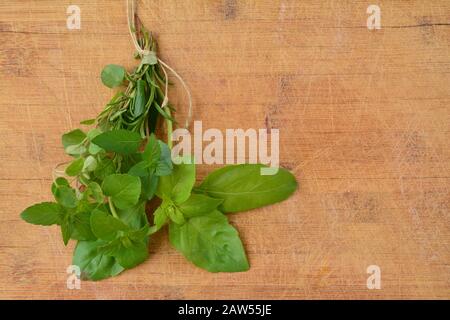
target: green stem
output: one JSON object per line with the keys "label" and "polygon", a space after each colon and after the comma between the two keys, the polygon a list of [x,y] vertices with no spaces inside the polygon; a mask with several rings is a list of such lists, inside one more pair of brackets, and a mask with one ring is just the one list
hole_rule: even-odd
{"label": "green stem", "polygon": [[109,207],[113,216],[118,219],[119,219],[119,217],[115,208],[110,198],[108,198]]}
{"label": "green stem", "polygon": [[[167,144],[170,149],[172,149],[173,143],[172,145],[172,141],[173,125],[172,120],[166,119],[167,129]],[[166,110],[167,115],[171,118],[172,117],[171,114],[170,108],[166,106],[165,108]]]}

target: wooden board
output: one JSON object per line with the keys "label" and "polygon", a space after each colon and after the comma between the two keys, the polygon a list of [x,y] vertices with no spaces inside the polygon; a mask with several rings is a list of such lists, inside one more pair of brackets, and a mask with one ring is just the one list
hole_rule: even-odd
{"label": "wooden board", "polygon": [[[150,258],[140,266],[115,278],[99,282],[82,282],[80,291],[66,289],[66,267],[71,264],[72,244],[64,248],[57,228],[31,226],[19,220],[19,212],[33,203],[51,199],[50,187],[52,167],[67,159],[60,145],[60,135],[100,111],[112,93],[100,83],[99,74],[104,64],[113,63],[134,66],[132,45],[127,31],[124,1],[73,1],[23,0],[0,2],[0,203],[0,298],[40,298],[49,299],[96,298],[188,299],[251,298],[257,299],[350,298],[450,298],[449,244],[450,168],[450,49],[450,1],[376,1],[381,8],[381,30],[368,30],[366,26],[368,1],[342,1],[248,0],[138,1],[139,16],[146,26],[155,32],[160,44],[160,55],[182,75],[192,90],[195,108],[194,119],[203,121],[203,128],[280,128],[281,165],[292,170],[301,183],[294,197],[278,205],[231,216],[243,239],[251,265],[250,272],[234,274],[210,274],[191,265],[169,245],[166,232],[155,237],[150,247]],[[81,30],[67,30],[66,9],[71,3],[81,7]],[[381,289],[369,290],[366,285],[368,265],[378,265],[381,270]],[[171,98],[181,109],[185,102],[178,84]],[[213,168],[204,165],[199,168],[201,178]]]}

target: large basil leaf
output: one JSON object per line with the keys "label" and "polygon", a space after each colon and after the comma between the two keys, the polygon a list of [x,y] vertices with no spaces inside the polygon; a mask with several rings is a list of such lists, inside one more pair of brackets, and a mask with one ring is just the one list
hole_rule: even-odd
{"label": "large basil leaf", "polygon": [[174,247],[182,253],[186,258],[197,266],[212,272],[237,272],[249,270],[249,265],[246,257],[245,252],[237,231],[228,222],[226,217],[220,211],[214,211],[209,214],[190,218],[185,224],[181,225],[174,223],[170,223],[169,228],[169,235],[170,241]]}
{"label": "large basil leaf", "polygon": [[279,202],[289,197],[297,189],[297,183],[295,177],[287,170],[280,168],[276,174],[272,175],[260,175],[260,169],[267,167],[260,164],[242,164],[240,165],[230,165],[214,171],[208,175],[198,188],[193,189],[197,192],[205,194],[212,197],[224,200],[219,209],[224,212],[236,212],[248,210]]}
{"label": "large basil leaf", "polygon": [[79,266],[82,272],[82,277],[94,280],[99,280],[117,275],[125,269],[117,263],[114,257],[108,256],[99,251],[98,248],[104,246],[107,242],[100,240],[96,241],[79,241],[76,246],[73,257],[73,265]]}

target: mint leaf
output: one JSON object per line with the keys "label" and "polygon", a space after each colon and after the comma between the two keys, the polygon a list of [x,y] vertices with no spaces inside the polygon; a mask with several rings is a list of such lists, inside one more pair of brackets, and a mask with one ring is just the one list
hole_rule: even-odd
{"label": "mint leaf", "polygon": [[128,232],[124,235],[119,237],[99,249],[105,254],[114,257],[121,266],[127,269],[135,266],[145,261],[148,256],[147,240],[148,236],[147,235],[149,231],[148,227],[141,228],[143,229]]}
{"label": "mint leaf", "polygon": [[90,221],[91,213],[89,212],[79,212],[73,216],[72,221],[73,227],[73,231],[70,237],[73,239],[78,240],[95,240],[96,238],[91,229]]}
{"label": "mint leaf", "polygon": [[70,185],[67,179],[63,177],[57,177],[53,182],[51,188],[52,193],[54,196],[57,190],[58,186],[70,186]]}
{"label": "mint leaf", "polygon": [[110,65],[105,66],[101,73],[101,79],[104,85],[110,88],[113,88],[119,86],[123,83],[125,76],[126,73],[125,69],[121,66],[113,64],[108,64]]}
{"label": "mint leaf", "polygon": [[84,159],[82,158],[78,158],[73,161],[70,164],[66,169],[65,172],[68,176],[75,176],[79,175],[82,171],[84,164]]}
{"label": "mint leaf", "polygon": [[97,162],[96,158],[91,155],[90,155],[86,157],[83,163],[82,172],[91,172],[95,170],[97,166]]}
{"label": "mint leaf", "polygon": [[100,210],[94,210],[91,215],[90,220],[92,231],[96,237],[101,239],[110,241],[115,239],[119,231],[125,231],[129,229],[127,225],[126,225],[121,221],[106,213]]}
{"label": "mint leaf", "polygon": [[128,172],[128,174],[139,177],[145,177],[149,175],[150,173],[149,164],[145,161],[141,161],[134,165]]}
{"label": "mint leaf", "polygon": [[113,174],[105,178],[102,184],[102,189],[105,195],[110,197],[114,204],[116,206],[120,209],[125,209],[134,206],[138,202],[141,191],[141,180],[137,177],[126,174]]}
{"label": "mint leaf", "polygon": [[69,186],[65,185],[62,185],[55,188],[54,195],[55,199],[58,203],[64,207],[69,208],[74,208],[77,206],[78,200],[76,196],[75,190]]}
{"label": "mint leaf", "polygon": [[32,224],[41,225],[47,226],[55,224],[61,224],[61,218],[65,211],[59,204],[51,202],[44,202],[42,203],[36,204],[25,209],[21,214],[21,218],[25,221]]}
{"label": "mint leaf", "polygon": [[99,179],[99,180],[103,180],[108,176],[115,173],[116,169],[113,161],[109,158],[105,156],[101,157],[100,161],[98,161],[97,165],[93,173],[95,177]]}
{"label": "mint leaf", "polygon": [[139,147],[141,143],[141,137],[138,133],[126,130],[120,129],[121,130],[108,131],[100,134],[93,138],[92,142],[102,148],[108,151],[124,154],[131,154],[137,152]]}
{"label": "mint leaf", "polygon": [[62,221],[61,224],[61,232],[64,244],[67,245],[71,237],[74,230],[74,225],[71,220],[71,216],[68,214],[64,216]]}
{"label": "mint leaf", "polygon": [[145,212],[145,201],[143,201],[132,207],[125,209],[118,209],[117,212],[119,217],[125,224],[133,229],[139,229],[147,225],[148,225],[147,216]]}
{"label": "mint leaf", "polygon": [[65,151],[69,146],[74,146],[79,145],[85,140],[86,136],[84,132],[79,129],[75,129],[67,133],[62,136],[62,143],[64,147]]}
{"label": "mint leaf", "polygon": [[83,193],[83,198],[87,200],[91,199],[97,203],[103,203],[104,201],[104,196],[101,188],[99,184],[95,182],[90,182],[87,186],[85,191]]}

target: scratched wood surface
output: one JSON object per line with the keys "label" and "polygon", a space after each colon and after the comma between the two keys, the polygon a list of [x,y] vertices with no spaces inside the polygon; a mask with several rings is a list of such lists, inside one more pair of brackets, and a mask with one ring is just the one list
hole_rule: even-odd
{"label": "scratched wood surface", "polygon": [[[0,298],[74,299],[79,298],[205,299],[234,298],[276,299],[323,298],[450,298],[449,244],[450,166],[450,1],[377,1],[381,8],[382,30],[369,31],[366,26],[368,1],[297,1],[293,0],[213,1],[138,1],[139,16],[146,26],[155,32],[159,41],[161,56],[179,71],[191,88],[195,107],[194,119],[203,121],[203,128],[280,128],[281,165],[292,170],[300,182],[300,189],[287,201],[270,207],[230,216],[243,239],[251,265],[250,272],[234,274],[210,274],[191,265],[168,244],[167,233],[156,236],[150,246],[150,258],[140,266],[115,278],[98,282],[82,282],[80,291],[66,289],[66,267],[71,264],[73,242],[64,248],[57,228],[32,226],[19,220],[19,213],[32,203],[50,200],[51,171],[56,163],[67,160],[60,145],[60,135],[99,112],[112,93],[100,83],[99,74],[104,64],[113,63],[134,67],[133,50],[127,30],[124,1],[73,1],[24,0],[0,2]],[[81,7],[81,30],[67,30],[66,9],[71,3]],[[366,267],[377,264],[381,270],[381,290],[368,290]],[[183,109],[183,96],[178,85],[171,98]],[[203,165],[199,168],[201,178],[213,168]]]}

